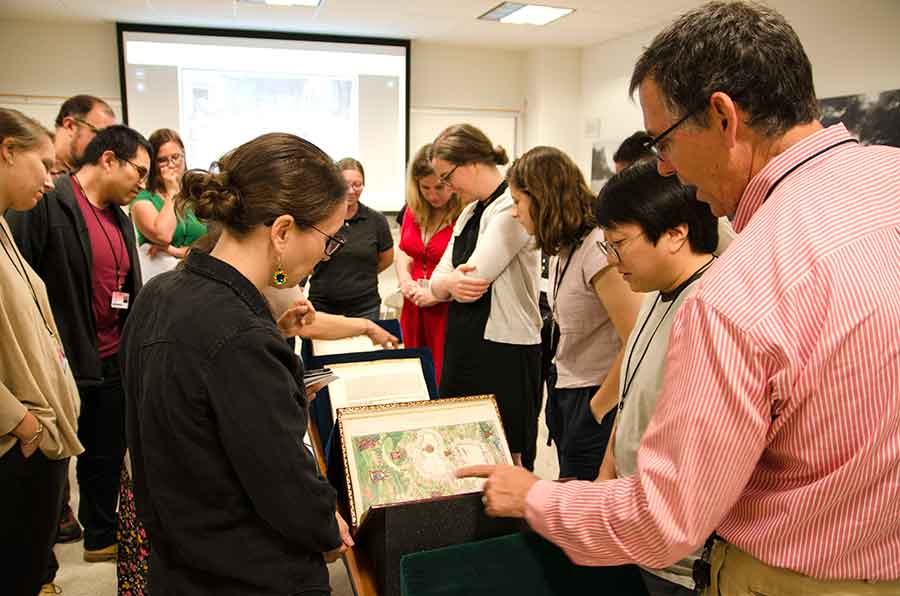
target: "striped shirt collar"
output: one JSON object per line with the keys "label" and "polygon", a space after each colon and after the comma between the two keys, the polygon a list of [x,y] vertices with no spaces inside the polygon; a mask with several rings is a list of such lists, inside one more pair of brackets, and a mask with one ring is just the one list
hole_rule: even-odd
{"label": "striped shirt collar", "polygon": [[733,223],[734,232],[740,233],[747,225],[752,217],[762,205],[768,191],[785,172],[802,160],[838,142],[852,138],[843,123],[838,123],[817,132],[799,141],[769,161],[752,179],[742,194]]}

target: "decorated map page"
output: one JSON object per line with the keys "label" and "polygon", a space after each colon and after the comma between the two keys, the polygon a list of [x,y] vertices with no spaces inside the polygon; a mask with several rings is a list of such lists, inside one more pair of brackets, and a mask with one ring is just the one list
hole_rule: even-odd
{"label": "decorated map page", "polygon": [[329,388],[333,419],[337,420],[337,410],[344,407],[377,404],[406,402],[426,400],[430,397],[419,357],[336,364],[328,365],[338,379],[332,382]]}
{"label": "decorated map page", "polygon": [[369,406],[341,409],[339,418],[351,505],[352,526],[358,527],[371,507],[477,492],[482,489],[484,479],[456,479],[455,470],[464,466],[479,464],[512,463],[496,404],[492,395],[380,406]]}

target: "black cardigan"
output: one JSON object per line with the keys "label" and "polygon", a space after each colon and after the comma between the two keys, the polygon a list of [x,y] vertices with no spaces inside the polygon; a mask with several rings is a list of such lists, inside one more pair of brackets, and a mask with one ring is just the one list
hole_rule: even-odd
{"label": "black cardigan", "polygon": [[[93,297],[92,280],[92,250],[86,223],[79,207],[70,176],[65,175],[55,179],[55,188],[44,196],[32,210],[25,212],[10,210],[6,213],[6,218],[22,254],[45,283],[53,313],[72,372],[79,387],[95,385],[102,381],[102,364],[98,349],[95,323],[92,306]],[[121,209],[113,208],[132,265],[122,290],[129,293],[132,305],[141,288],[142,281],[134,231],[131,221]],[[126,309],[120,312],[123,325],[131,309]]]}

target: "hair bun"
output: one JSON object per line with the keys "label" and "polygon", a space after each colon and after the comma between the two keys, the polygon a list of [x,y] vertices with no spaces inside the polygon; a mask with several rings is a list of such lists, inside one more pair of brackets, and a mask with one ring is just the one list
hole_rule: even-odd
{"label": "hair bun", "polygon": [[494,162],[498,165],[504,165],[510,162],[506,150],[500,145],[493,147]]}
{"label": "hair bun", "polygon": [[240,194],[231,182],[227,171],[212,173],[202,170],[190,170],[184,174],[182,181],[182,193],[185,203],[189,205],[196,217],[202,220],[217,222],[228,225],[235,221],[241,206]]}

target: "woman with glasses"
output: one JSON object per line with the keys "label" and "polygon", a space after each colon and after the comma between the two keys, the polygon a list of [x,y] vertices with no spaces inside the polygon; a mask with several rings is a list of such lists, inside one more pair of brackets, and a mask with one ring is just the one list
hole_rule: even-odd
{"label": "woman with glasses", "polygon": [[333,560],[352,542],[347,526],[336,513],[336,493],[318,472],[312,455],[302,442],[308,423],[308,402],[303,383],[303,365],[288,346],[262,294],[266,288],[294,286],[334,249],[333,239],[344,223],[346,183],[330,158],[318,147],[292,134],[270,133],[243,144],[219,159],[217,173],[193,170],[185,173],[183,191],[176,199],[176,214],[190,208],[200,219],[222,226],[221,236],[211,252],[190,251],[183,268],[158,276],[133,305],[134,314],[123,335],[121,366],[127,398],[127,429],[137,511],[153,546],[149,581],[154,593],[215,594],[287,594],[324,595],[330,593],[326,560]]}
{"label": "woman with glasses", "polygon": [[346,244],[334,258],[318,264],[311,279],[309,298],[318,311],[350,317],[361,317],[373,320],[380,319],[381,298],[378,291],[378,275],[392,264],[394,258],[393,239],[385,216],[361,203],[360,198],[365,185],[365,174],[361,162],[351,158],[345,158],[336,163],[347,184],[347,210],[344,224],[339,234]]}
{"label": "woman with glasses", "polygon": [[440,181],[429,160],[430,144],[425,144],[415,155],[408,168],[406,190],[406,206],[401,227],[399,249],[397,253],[396,268],[401,291],[404,298],[400,321],[405,345],[409,347],[428,347],[434,356],[436,382],[440,383],[448,305],[424,294],[416,303],[417,288],[427,285],[450,240],[454,223],[462,208],[461,201],[449,186]]}
{"label": "woman with glasses", "polygon": [[[636,474],[638,446],[653,414],[664,378],[669,337],[673,322],[681,306],[702,282],[702,276],[715,262],[714,252],[719,241],[717,222],[706,203],[696,200],[695,188],[682,186],[675,177],[661,177],[655,160],[636,164],[611,178],[601,191],[596,211],[596,219],[606,238],[602,245],[608,253],[609,258],[634,291],[646,293],[631,334],[626,343],[619,378],[618,415],[598,481]],[[641,569],[643,579],[651,595],[688,595],[694,593],[692,570],[695,554],[666,569]]]}
{"label": "woman with glasses", "polygon": [[175,198],[181,190],[181,179],[185,169],[185,155],[183,142],[176,131],[169,129],[159,129],[148,138],[152,151],[147,189],[138,194],[131,206],[131,213],[136,227],[140,251],[140,259],[143,277],[145,282],[162,272],[170,270],[185,256],[191,244],[207,233],[206,226],[189,210],[180,218],[174,211]]}
{"label": "woman with glasses", "polygon": [[593,480],[597,477],[615,417],[619,364],[622,358],[621,348],[631,331],[642,297],[632,291],[601,249],[602,231],[596,227],[592,210],[594,198],[579,169],[565,153],[553,147],[535,147],[515,161],[507,174],[514,206],[513,215],[535,240],[538,248],[550,255],[548,299],[552,315],[550,350],[553,359],[548,380],[546,419],[551,439],[556,443],[560,477]]}
{"label": "woman with glasses", "polygon": [[493,394],[496,398],[509,447],[517,464],[521,462],[521,454],[537,440],[534,432],[540,386],[540,315],[538,305],[538,282],[540,255],[529,235],[512,217],[513,204],[507,184],[498,167],[508,163],[506,150],[494,145],[482,131],[468,123],[445,128],[431,145],[431,164],[439,179],[454,190],[466,206],[457,220],[446,250],[432,277],[429,289],[419,288],[419,301],[434,299],[449,302],[440,391],[442,397]]}

